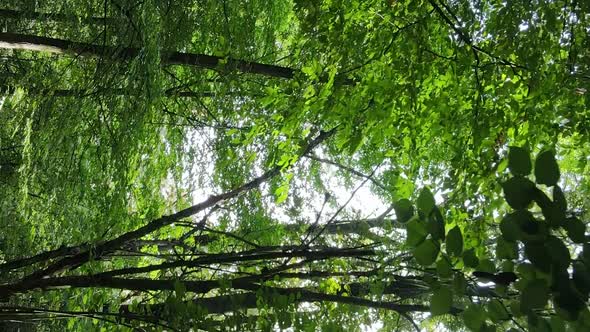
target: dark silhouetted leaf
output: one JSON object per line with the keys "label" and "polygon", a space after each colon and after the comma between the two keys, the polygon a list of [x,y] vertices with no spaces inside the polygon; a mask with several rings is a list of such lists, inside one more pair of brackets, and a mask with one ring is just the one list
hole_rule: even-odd
{"label": "dark silhouetted leaf", "polygon": [[509,150],[508,157],[508,166],[510,170],[513,175],[517,175],[526,176],[530,174],[532,169],[532,165],[530,157],[529,152],[523,148],[519,147],[512,146]]}
{"label": "dark silhouetted leaf", "polygon": [[561,212],[565,213],[567,210],[567,202],[564,194],[562,190],[559,186],[558,187],[557,185],[553,187],[552,193],[553,197],[553,201],[557,209]]}
{"label": "dark silhouetted leaf", "polygon": [[567,269],[571,261],[570,253],[563,241],[558,238],[554,236],[549,236],[545,243],[545,246],[550,256],[555,267],[563,270]]}
{"label": "dark silhouetted leaf", "polygon": [[518,258],[518,247],[517,243],[509,241],[507,241],[502,238],[498,238],[496,246],[496,256],[501,259],[508,259],[513,260]]}
{"label": "dark silhouetted leaf", "polygon": [[590,269],[582,262],[576,261],[573,265],[573,282],[575,287],[580,293],[583,296],[583,300],[587,301],[590,291]]}
{"label": "dark silhouetted leaf", "polygon": [[[523,239],[523,225],[531,225],[532,223],[536,223],[536,221],[531,213],[527,210],[518,210],[514,212],[506,215],[501,221],[500,228],[502,235],[505,240],[513,242]],[[534,226],[529,226],[530,228]]]}
{"label": "dark silhouetted leaf", "polygon": [[558,308],[557,313],[566,320],[573,321],[577,319],[580,313],[580,311],[586,307],[586,304],[570,286],[562,288],[559,292],[554,292],[553,302]]}
{"label": "dark silhouetted leaf", "polygon": [[551,262],[548,250],[546,248],[542,243],[537,243],[531,242],[529,243],[525,243],[525,255],[534,266],[538,269],[544,272],[550,272],[551,268]]}
{"label": "dark silhouetted leaf", "polygon": [[533,191],[535,187],[534,183],[527,179],[520,176],[516,176],[511,178],[502,184],[503,190],[507,203],[514,209],[526,209],[531,202],[533,198]]}
{"label": "dark silhouetted leaf", "polygon": [[562,225],[564,229],[565,229],[567,233],[569,238],[575,243],[584,243],[586,240],[585,233],[586,227],[584,223],[577,218],[573,217],[567,219]]}
{"label": "dark silhouetted leaf", "polygon": [[479,260],[476,255],[474,249],[469,249],[463,253],[463,260],[464,264],[468,267],[475,268],[479,265]]}
{"label": "dark silhouetted leaf", "polygon": [[446,250],[449,255],[456,256],[461,256],[463,249],[463,237],[460,228],[456,226],[450,230],[447,235],[446,240]]}
{"label": "dark silhouetted leaf", "polygon": [[521,293],[520,296],[521,309],[525,312],[527,312],[533,309],[538,309],[543,308],[546,304],[549,298],[549,289],[545,281],[540,279],[536,279],[529,282]]}
{"label": "dark silhouetted leaf", "polygon": [[556,185],[559,179],[560,175],[559,168],[552,151],[544,151],[537,156],[535,163],[535,175],[536,183],[545,185],[550,186]]}
{"label": "dark silhouetted leaf", "polygon": [[432,236],[433,239],[438,240],[445,240],[445,228],[444,221],[442,215],[437,207],[434,207],[428,219],[427,226],[428,231]]}
{"label": "dark silhouetted leaf", "polygon": [[398,222],[405,223],[411,219],[414,213],[414,209],[411,203],[408,199],[402,199],[394,203],[394,210],[396,214]]}

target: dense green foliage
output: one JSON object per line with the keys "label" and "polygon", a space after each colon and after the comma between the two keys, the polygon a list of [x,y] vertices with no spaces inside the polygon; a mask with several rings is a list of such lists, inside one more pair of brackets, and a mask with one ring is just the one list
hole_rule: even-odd
{"label": "dense green foliage", "polygon": [[590,204],[590,7],[589,1],[546,1],[206,0],[6,1],[0,10],[0,329],[42,331],[160,331],[233,330],[358,331],[363,330],[590,331],[590,237],[586,235]]}

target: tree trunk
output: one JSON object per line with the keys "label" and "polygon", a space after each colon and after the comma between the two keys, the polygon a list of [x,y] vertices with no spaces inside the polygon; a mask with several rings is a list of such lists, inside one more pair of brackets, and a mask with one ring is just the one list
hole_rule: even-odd
{"label": "tree trunk", "polygon": [[[116,59],[127,60],[133,59],[140,54],[140,48],[104,46],[45,37],[11,33],[0,33],[0,48],[11,49],[16,49],[64,54],[69,54],[102,57],[112,57]],[[263,76],[290,79],[299,71],[291,68],[243,60],[210,55],[169,51],[161,51],[161,61],[162,65],[187,65],[207,69],[214,69],[255,74]],[[352,84],[351,80],[344,78],[337,78],[336,82],[343,84]]]}
{"label": "tree trunk", "polygon": [[[11,49],[19,49],[33,51],[40,51],[53,53],[82,55],[104,57],[112,57],[123,60],[128,60],[134,58],[140,54],[140,48],[104,46],[45,37],[10,33],[0,33],[0,48]],[[209,69],[220,69],[224,68],[245,73],[259,74],[265,76],[291,79],[296,71],[290,68],[247,61],[216,56],[200,54],[175,52],[162,52],[161,63],[168,65],[189,65]]]}
{"label": "tree trunk", "polygon": [[22,11],[7,9],[0,9],[0,18],[19,20],[25,19],[38,21],[47,20],[66,23],[73,23],[96,24],[103,25],[117,23],[123,21],[115,18],[105,17],[85,17],[70,15],[59,13],[45,13],[30,11]]}

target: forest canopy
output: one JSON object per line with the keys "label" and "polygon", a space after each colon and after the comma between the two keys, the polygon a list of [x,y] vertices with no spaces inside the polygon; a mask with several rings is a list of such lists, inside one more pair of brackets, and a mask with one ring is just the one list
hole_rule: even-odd
{"label": "forest canopy", "polygon": [[590,235],[586,235],[590,204],[590,1],[308,0],[84,0],[45,1],[4,0],[0,8],[0,331],[590,331]]}

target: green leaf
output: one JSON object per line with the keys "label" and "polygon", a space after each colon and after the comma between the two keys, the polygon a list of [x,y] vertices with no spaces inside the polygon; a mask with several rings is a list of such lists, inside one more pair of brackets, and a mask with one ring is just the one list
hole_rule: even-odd
{"label": "green leaf", "polygon": [[418,209],[428,216],[432,210],[435,206],[435,200],[433,195],[430,190],[426,187],[424,187],[421,191],[417,200],[417,205]]}
{"label": "green leaf", "polygon": [[573,283],[576,289],[581,293],[584,298],[588,297],[590,293],[590,271],[584,263],[577,261],[573,265]]}
{"label": "green leaf", "polygon": [[510,302],[509,306],[511,314],[515,317],[520,317],[524,315],[525,313],[522,312],[521,305],[519,301],[518,301],[515,300]]}
{"label": "green leaf", "polygon": [[571,261],[571,259],[569,250],[563,242],[563,241],[558,238],[554,236],[549,236],[545,243],[545,246],[553,262],[553,265],[558,268],[563,270],[567,269]]}
{"label": "green leaf", "polygon": [[457,257],[461,255],[463,250],[463,237],[460,228],[456,226],[450,230],[447,235],[446,240],[446,250],[448,254]]}
{"label": "green leaf", "polygon": [[561,212],[565,214],[567,210],[567,202],[564,194],[561,188],[557,185],[556,184],[553,188],[552,194],[553,198],[553,201],[557,209]]}
{"label": "green leaf", "polygon": [[526,209],[531,202],[533,198],[533,192],[535,188],[534,183],[527,179],[520,176],[516,176],[511,178],[502,184],[503,191],[507,202],[513,209]]}
{"label": "green leaf", "polygon": [[363,140],[363,138],[362,131],[358,130],[355,130],[352,134],[350,138],[345,145],[349,154],[349,155],[353,155],[359,148],[360,147]]}
{"label": "green leaf", "polygon": [[583,246],[583,250],[581,256],[581,258],[586,265],[589,266],[590,266],[590,243],[584,243]]}
{"label": "green leaf", "polygon": [[436,270],[438,275],[443,278],[447,278],[451,276],[453,271],[452,272],[452,267],[448,261],[444,256],[443,258],[438,260],[436,263]]}
{"label": "green leaf", "polygon": [[178,280],[176,280],[175,279],[174,284],[175,295],[177,299],[181,300],[184,296],[186,292],[186,287],[184,283]]}
{"label": "green leaf", "polygon": [[465,326],[474,331],[479,331],[482,326],[484,322],[486,317],[485,312],[480,306],[475,304],[471,304],[463,311],[462,315]]}
{"label": "green leaf", "polygon": [[585,233],[586,227],[584,223],[576,217],[572,217],[567,219],[562,225],[564,229],[565,229],[567,233],[569,238],[575,243],[584,243],[586,240]]}
{"label": "green leaf", "polygon": [[432,315],[440,315],[445,314],[449,312],[452,306],[453,299],[453,295],[450,289],[446,287],[441,287],[435,291],[431,299],[430,308]]}
{"label": "green leaf", "polygon": [[[553,188],[553,201],[547,204],[545,198],[541,198],[539,206],[542,208],[543,215],[548,222],[553,228],[557,228],[563,225],[566,216],[567,204],[565,197],[560,187],[556,185]],[[535,200],[539,202],[539,199]]]}
{"label": "green leaf", "polygon": [[530,332],[552,332],[551,327],[548,321],[544,319],[533,313],[528,314],[528,327]]}
{"label": "green leaf", "polygon": [[518,246],[516,242],[511,242],[506,240],[502,238],[498,238],[497,240],[496,249],[496,256],[501,259],[507,259],[511,260],[518,259]]}
{"label": "green leaf", "polygon": [[544,151],[537,156],[535,163],[535,175],[536,183],[543,184],[548,186],[552,186],[556,185],[560,177],[560,173],[559,168],[552,151]]}
{"label": "green leaf", "polygon": [[478,267],[477,265],[476,270],[484,272],[495,273],[496,269],[495,265],[490,259],[484,258],[486,259],[480,259],[479,262]]}
{"label": "green leaf", "polygon": [[551,332],[564,332],[566,331],[565,327],[566,327],[565,321],[564,321],[558,316],[554,316],[556,315],[552,316],[550,320]]}
{"label": "green leaf", "polygon": [[[502,220],[500,224],[500,229],[503,238],[507,241],[514,242],[520,240],[522,237],[519,221],[521,218],[530,216],[532,219],[532,214],[526,210],[518,210],[514,212],[506,215]],[[524,214],[525,216],[521,215]]]}
{"label": "green leaf", "polygon": [[422,265],[428,266],[435,262],[440,250],[438,243],[430,239],[423,241],[418,247],[414,248],[414,256],[417,262]]}
{"label": "green leaf", "polygon": [[414,213],[414,209],[411,203],[408,199],[402,199],[394,203],[394,210],[398,219],[396,220],[402,223],[405,223],[411,219]]}
{"label": "green leaf", "polygon": [[453,291],[457,294],[461,295],[465,294],[466,289],[468,285],[467,281],[464,276],[463,273],[455,273],[452,284]]}
{"label": "green leaf", "polygon": [[543,220],[536,220],[533,218],[527,218],[529,219],[520,220],[519,224],[521,231],[522,240],[526,242],[529,241],[543,241],[548,236],[549,232],[546,222]]}
{"label": "green leaf", "polygon": [[534,279],[536,276],[536,272],[533,264],[527,263],[522,263],[518,265],[516,270],[521,280],[522,279],[528,279],[526,280]]}
{"label": "green leaf", "polygon": [[510,170],[513,175],[517,175],[526,176],[530,174],[532,169],[532,165],[530,157],[529,152],[523,148],[514,146],[509,147],[508,160],[508,166]]}
{"label": "green leaf", "polygon": [[497,299],[493,299],[486,305],[487,309],[488,315],[492,321],[496,323],[499,322],[509,319],[509,315],[503,304],[498,300]]}
{"label": "green leaf", "polygon": [[437,207],[434,207],[429,217],[428,216],[427,227],[428,231],[432,236],[433,239],[438,240],[445,240],[445,228],[444,221],[442,215]]}
{"label": "green leaf", "polygon": [[463,253],[463,260],[464,264],[468,267],[475,268],[479,265],[479,260],[476,255],[474,249],[469,249]]}
{"label": "green leaf", "polygon": [[549,298],[549,289],[545,281],[541,279],[536,279],[529,282],[521,293],[520,296],[521,309],[525,312],[527,312],[533,309],[538,309],[542,308],[546,305]]}
{"label": "green leaf", "polygon": [[525,255],[534,266],[538,269],[544,272],[550,272],[551,268],[551,260],[547,258],[550,258],[549,253],[547,249],[542,243],[528,242],[525,245]]}
{"label": "green leaf", "polygon": [[480,328],[479,332],[496,332],[496,326],[494,325],[490,325],[486,323],[485,322],[481,328]]}
{"label": "green leaf", "polygon": [[579,297],[574,290],[571,289],[571,287],[567,287],[557,292],[554,293],[553,302],[558,308],[557,313],[562,317],[567,320],[573,321],[577,319],[581,311],[586,307],[586,302],[579,298]]}
{"label": "green leaf", "polygon": [[406,244],[412,247],[415,247],[422,243],[426,237],[428,233],[427,231],[425,222],[417,218],[412,218],[406,225],[407,235]]}

